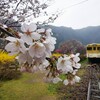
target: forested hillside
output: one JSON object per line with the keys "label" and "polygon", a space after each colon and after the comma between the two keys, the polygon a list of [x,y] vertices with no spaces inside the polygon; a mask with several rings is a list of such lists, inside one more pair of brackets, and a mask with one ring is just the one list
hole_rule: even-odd
{"label": "forested hillside", "polygon": [[57,39],[57,43],[56,47],[58,47],[61,42],[69,40],[73,40],[74,39],[79,41],[83,43],[81,44],[87,45],[85,44],[92,43],[100,43],[100,26],[92,26],[81,29],[75,29],[77,30],[70,28],[61,26],[61,27],[52,26],[48,26],[52,28],[54,35]]}
{"label": "forested hillside", "polygon": [[56,49],[57,48],[58,48],[60,44],[61,43],[68,40],[77,40],[81,42],[81,43],[85,45],[91,43],[100,43],[100,26],[92,26],[81,29],[73,29],[68,27],[60,26],[62,27],[53,26],[49,25],[51,26],[46,26],[47,28],[51,28],[53,31],[54,35],[57,39]]}

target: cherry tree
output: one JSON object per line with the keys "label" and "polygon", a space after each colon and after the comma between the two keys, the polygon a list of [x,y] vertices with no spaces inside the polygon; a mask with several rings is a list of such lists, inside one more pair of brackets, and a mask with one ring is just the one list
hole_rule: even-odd
{"label": "cherry tree", "polygon": [[67,40],[69,41],[65,41],[60,44],[59,49],[62,53],[68,53],[66,54],[70,53],[69,54],[72,52],[75,53],[79,52],[81,54],[85,55],[86,53],[86,49],[84,45],[79,41],[75,40]]}
{"label": "cherry tree", "polygon": [[[79,57],[79,53],[75,54],[77,55],[72,54],[68,55],[64,54],[58,58],[56,56],[52,56],[52,52],[54,51],[56,42],[56,38],[52,36],[53,34],[51,29],[38,28],[38,26],[37,25],[33,23],[29,24],[29,25],[24,23],[21,27],[22,33],[18,32],[18,37],[20,38],[14,37],[10,37],[10,36],[5,39],[9,41],[10,41],[5,47],[6,51],[10,53],[8,54],[14,54],[19,55],[15,58],[18,60],[20,66],[20,70],[26,72],[24,71],[30,72],[34,72],[38,70],[39,70],[45,73],[46,77],[45,78],[46,81],[50,82],[57,83],[60,81],[64,84],[66,85],[71,84],[71,85],[77,82],[79,82],[80,78],[81,77],[78,77],[76,73],[81,66],[80,62],[79,64],[80,59]],[[65,79],[60,78],[61,75],[65,75]]]}
{"label": "cherry tree", "polygon": [[[56,13],[54,14],[49,15],[46,9],[49,7],[54,0],[0,0],[0,11],[1,9],[0,15],[0,19],[7,19],[5,22],[6,24],[9,18],[10,19],[14,19],[16,24],[16,22],[28,22],[29,24],[30,20],[34,20],[34,19],[39,17],[42,16],[47,16],[47,21],[46,18],[44,22],[41,22],[45,24],[46,24],[56,19],[57,15]],[[38,21],[37,23],[39,23]],[[11,26],[11,23],[10,24]]]}
{"label": "cherry tree", "polygon": [[[64,13],[65,10],[71,7],[73,7],[83,3],[87,1],[88,0],[81,1],[77,3],[65,8],[65,9],[60,8],[59,10],[52,12],[53,13],[48,12],[48,8],[56,1],[54,0],[0,0],[0,32],[3,31],[3,33],[7,33],[5,34],[12,36],[10,35],[16,36],[16,32],[11,29],[17,27],[17,28],[19,31],[18,27],[20,27],[22,23],[26,22],[27,23],[31,23],[31,22],[36,20],[36,22],[34,23],[41,25],[39,24],[44,24],[44,25],[49,23],[53,23],[58,17]],[[37,18],[42,17],[43,17],[44,20],[40,19]],[[7,27],[4,26],[6,25]],[[9,34],[12,33],[14,34]],[[10,31],[10,33],[8,32]],[[5,29],[7,30],[4,30]]]}
{"label": "cherry tree", "polygon": [[[55,0],[0,0],[0,36],[2,33],[2,37],[6,37],[5,36],[6,33],[7,35],[16,37],[17,35],[16,29],[18,31],[19,31],[22,24],[25,23],[31,23],[32,21],[36,21],[34,22],[38,25],[42,24],[40,25],[45,25],[49,23],[54,22],[58,16],[58,12],[49,13],[47,9],[51,6],[54,1]],[[41,17],[43,17],[44,20],[38,19]]]}
{"label": "cherry tree", "polygon": [[[48,28],[48,29],[42,28],[44,27],[39,26],[41,23],[39,21],[35,24],[36,23],[32,23],[32,20],[41,16],[46,16],[49,18],[42,22],[42,24],[46,24],[47,24],[54,21],[58,16],[56,13],[49,16],[46,10],[49,7],[50,3],[53,0],[1,0],[0,3],[0,7],[1,11],[0,14],[0,18],[1,20],[5,19],[4,23],[0,25],[0,30],[4,33],[8,34],[9,36],[4,39],[10,42],[5,46],[5,50],[10,54],[12,55],[14,54],[18,56],[16,58],[19,63],[20,69],[20,71],[25,72],[30,72],[34,73],[35,71],[39,70],[45,73],[45,79],[46,81],[56,83],[61,82],[66,85],[71,84],[71,85],[77,82],[79,82],[80,78],[80,77],[77,76],[77,72],[81,65],[79,62],[80,61],[79,54],[80,53],[74,54],[76,55],[72,54],[68,55],[64,54],[57,58],[56,56],[52,56],[52,52],[54,51],[56,42],[56,38],[54,37],[53,36],[52,30]],[[18,26],[14,25],[17,27],[21,27],[21,31],[12,29],[14,23],[20,23]],[[12,19],[14,21],[8,24],[6,23],[10,20],[8,19]],[[63,79],[59,76],[64,75],[65,77],[65,79]]]}

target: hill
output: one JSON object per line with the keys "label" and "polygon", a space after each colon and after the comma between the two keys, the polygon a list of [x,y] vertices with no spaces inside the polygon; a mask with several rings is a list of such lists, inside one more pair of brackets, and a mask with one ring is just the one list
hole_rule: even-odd
{"label": "hill", "polygon": [[75,40],[81,41],[80,42],[85,45],[91,43],[100,43],[100,26],[92,26],[80,29],[74,29],[67,27],[62,27],[64,26],[59,27],[55,26],[47,26],[50,27],[53,31],[54,35],[57,39],[57,43],[56,47],[58,47],[60,44],[61,43],[64,41],[76,39]]}
{"label": "hill", "polygon": [[[57,42],[56,47],[57,49],[61,43],[68,40],[77,40],[81,42],[81,43],[85,45],[91,43],[100,43],[100,26],[92,26],[80,29],[73,29],[69,27],[60,26],[62,27],[60,27],[49,25],[45,27],[47,28],[51,28],[54,34],[54,38],[55,36],[57,38]],[[2,43],[1,40],[0,43]]]}

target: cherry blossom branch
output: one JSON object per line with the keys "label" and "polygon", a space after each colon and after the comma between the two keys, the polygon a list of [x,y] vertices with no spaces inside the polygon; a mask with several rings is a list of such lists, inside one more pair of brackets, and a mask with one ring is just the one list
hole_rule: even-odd
{"label": "cherry blossom branch", "polygon": [[[19,34],[20,38],[14,37],[10,37],[10,36],[5,39],[9,41],[11,41],[5,46],[6,52],[7,50],[10,54],[14,54],[18,55],[17,58],[18,61],[20,66],[20,70],[23,72],[34,72],[38,70],[39,70],[45,73],[46,79],[50,82],[56,83],[55,84],[59,82],[63,82],[63,84],[67,85],[71,84],[72,85],[76,83],[77,81],[78,83],[80,79],[81,78],[77,76],[77,72],[81,66],[80,62],[79,64],[80,59],[79,57],[79,53],[75,54],[76,55],[72,54],[69,55],[63,54],[60,56],[59,57],[53,56],[51,52],[54,51],[56,42],[56,38],[51,35],[53,34],[51,29],[38,28],[36,24],[32,23],[28,25],[24,23],[21,27],[23,34],[21,33]],[[64,79],[60,78],[60,75],[64,75],[65,77]]]}
{"label": "cherry blossom branch", "polygon": [[13,35],[9,32],[4,29],[5,28],[0,27],[0,31],[1,31],[9,36],[15,36]]}

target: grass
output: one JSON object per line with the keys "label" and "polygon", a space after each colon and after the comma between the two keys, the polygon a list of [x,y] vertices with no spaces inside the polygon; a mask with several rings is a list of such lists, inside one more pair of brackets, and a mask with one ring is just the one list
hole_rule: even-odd
{"label": "grass", "polygon": [[[57,88],[58,90],[61,84],[50,84],[43,82],[43,77],[44,75],[38,72],[38,73],[33,74],[31,73],[23,73],[21,78],[17,80],[13,80],[4,82],[0,82],[0,100],[56,100],[57,96],[59,95],[65,96],[64,95],[64,91],[63,94],[63,95],[61,94],[63,93],[58,93]],[[84,75],[85,71],[84,67],[83,66],[86,66],[87,64],[87,60],[85,60],[81,62],[82,66],[82,68],[79,70],[78,74],[81,78]],[[72,94],[68,93],[67,95],[68,97]],[[74,87],[69,87],[69,89],[67,88],[69,90]],[[62,75],[61,77],[64,78],[66,77]],[[78,85],[81,83],[76,84]]]}
{"label": "grass", "polygon": [[[68,89],[68,91],[70,91],[73,90],[75,88],[75,86],[80,86],[81,83],[80,82],[75,84],[74,86],[71,86],[69,85],[69,86],[64,86],[63,84],[59,84],[59,83],[58,84],[49,84],[49,88],[48,88],[50,92],[55,94],[55,93],[58,93],[58,97],[61,97],[61,96],[64,97],[65,94],[67,97],[71,97],[72,96],[72,93],[69,92],[67,94],[64,91],[67,91],[65,89]],[[81,80],[82,80],[82,78],[85,74],[86,73],[86,70],[85,67],[87,67],[87,63],[88,63],[87,59],[84,60],[80,62],[81,63],[81,67],[78,72],[77,75],[81,77]],[[60,75],[60,77],[61,79],[65,79],[66,76],[62,74],[62,75]],[[66,100],[69,100],[69,99],[66,99]],[[61,90],[59,90],[60,88]],[[62,88],[62,89],[61,88]],[[65,99],[64,100],[65,100]]]}
{"label": "grass", "polygon": [[85,59],[84,60],[80,62],[81,64],[82,69],[83,67],[87,67],[88,63],[88,59],[87,58]]}
{"label": "grass", "polygon": [[43,76],[43,74],[37,73],[33,74],[29,73],[23,73],[22,77],[20,79],[16,80],[14,80],[3,82],[0,83],[0,100],[56,100],[56,94],[55,90],[56,91],[50,84],[46,83],[45,84],[42,80]]}

